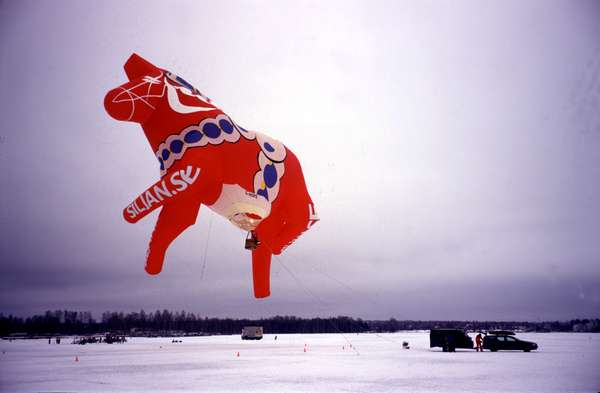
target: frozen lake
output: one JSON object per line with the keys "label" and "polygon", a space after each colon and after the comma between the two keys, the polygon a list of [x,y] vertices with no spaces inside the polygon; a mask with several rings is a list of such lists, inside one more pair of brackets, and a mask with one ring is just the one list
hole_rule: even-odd
{"label": "frozen lake", "polygon": [[[518,334],[518,338],[538,342],[540,349],[534,352],[478,352],[465,350],[447,354],[438,349],[430,350],[428,333],[403,332],[391,334],[353,334],[277,335],[266,335],[262,341],[242,341],[239,336],[224,336],[181,338],[182,343],[172,343],[170,338],[132,338],[125,344],[108,344],[74,345],[65,337],[60,345],[50,344],[45,340],[0,341],[0,391],[5,392],[186,392],[447,392],[600,392],[600,334],[568,333]],[[411,349],[403,349],[401,341],[409,341]]]}

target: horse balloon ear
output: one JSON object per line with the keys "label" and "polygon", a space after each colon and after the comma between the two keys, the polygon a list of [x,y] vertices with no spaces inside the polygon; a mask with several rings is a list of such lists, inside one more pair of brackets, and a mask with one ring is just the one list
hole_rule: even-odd
{"label": "horse balloon ear", "polygon": [[128,78],[130,81],[146,75],[156,74],[158,68],[134,52],[129,58],[125,64],[124,68]]}

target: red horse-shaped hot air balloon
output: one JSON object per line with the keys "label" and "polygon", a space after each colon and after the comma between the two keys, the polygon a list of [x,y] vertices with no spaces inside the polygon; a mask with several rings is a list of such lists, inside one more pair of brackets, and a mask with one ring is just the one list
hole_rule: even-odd
{"label": "red horse-shaped hot air balloon", "polygon": [[247,130],[239,126],[210,100],[182,78],[164,69],[159,68],[134,53],[124,66],[129,81],[107,93],[104,103],[107,112],[115,119],[140,123],[160,167],[160,179],[140,195],[124,209],[123,214],[127,222],[135,223],[157,208],[162,208],[150,242],[147,257],[146,272],[157,275],[162,269],[166,250],[176,237],[196,221],[200,206],[204,204],[242,229],[251,233],[253,241],[252,260],[255,297],[270,296],[270,264],[272,254],[279,254],[318,219],[305,183],[301,167],[297,157],[280,142],[261,133]]}

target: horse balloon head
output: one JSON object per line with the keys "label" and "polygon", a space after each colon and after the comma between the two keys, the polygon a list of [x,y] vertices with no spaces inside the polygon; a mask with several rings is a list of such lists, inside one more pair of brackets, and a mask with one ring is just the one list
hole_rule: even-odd
{"label": "horse balloon head", "polygon": [[130,57],[125,64],[124,68],[129,81],[107,93],[104,100],[104,105],[109,115],[117,120],[134,122],[144,124],[153,112],[157,110],[164,102],[168,103],[171,110],[179,114],[185,114],[216,110],[210,99],[201,94],[198,90],[182,78],[166,70],[157,67],[140,56],[134,53]]}

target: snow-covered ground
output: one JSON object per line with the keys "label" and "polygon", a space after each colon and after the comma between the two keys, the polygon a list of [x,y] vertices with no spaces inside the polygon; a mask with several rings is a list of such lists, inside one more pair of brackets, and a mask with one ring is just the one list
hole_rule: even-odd
{"label": "snow-covered ground", "polygon": [[[600,334],[567,333],[519,334],[519,338],[537,342],[541,349],[532,353],[516,352],[479,353],[469,350],[447,353],[429,347],[428,333],[403,332],[392,334],[353,334],[277,335],[266,335],[262,341],[242,341],[239,336],[225,336],[182,338],[183,343],[172,343],[170,338],[132,338],[125,344],[107,344],[71,345],[71,339],[64,339],[60,345],[48,344],[46,340],[0,341],[0,391],[5,392],[147,392],[151,391],[236,392],[563,392],[600,392]],[[409,341],[411,349],[403,349],[401,341]]]}

